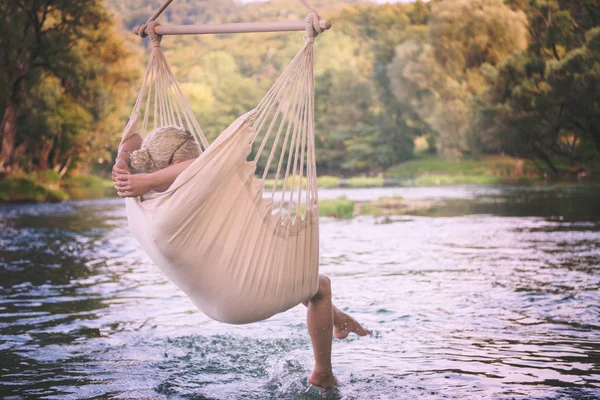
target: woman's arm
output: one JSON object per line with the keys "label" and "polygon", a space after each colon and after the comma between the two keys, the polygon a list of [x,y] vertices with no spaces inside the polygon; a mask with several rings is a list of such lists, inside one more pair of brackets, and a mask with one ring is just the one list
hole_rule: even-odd
{"label": "woman's arm", "polygon": [[133,134],[122,143],[119,147],[117,156],[112,171],[112,178],[116,183],[116,175],[121,174],[130,173],[129,165],[130,161],[130,155],[132,151],[140,149],[143,139],[139,134]]}
{"label": "woman's arm", "polygon": [[137,197],[145,194],[151,190],[162,192],[167,190],[179,175],[182,172],[196,160],[192,159],[182,162],[177,162],[174,164],[155,172],[147,174],[128,174],[130,173],[117,174],[115,181],[115,186],[120,197]]}
{"label": "woman's arm", "polygon": [[177,162],[167,167],[155,172],[150,174],[152,182],[152,190],[160,192],[166,191],[171,185],[179,175],[182,172],[195,161],[195,159],[192,159],[181,162]]}

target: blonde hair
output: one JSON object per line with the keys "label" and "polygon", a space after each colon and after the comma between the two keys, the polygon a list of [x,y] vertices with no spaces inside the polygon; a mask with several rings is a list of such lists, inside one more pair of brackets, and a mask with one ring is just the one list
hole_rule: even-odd
{"label": "blonde hair", "polygon": [[185,161],[190,159],[197,158],[200,154],[200,148],[190,132],[179,127],[173,126],[167,126],[154,129],[142,142],[141,149],[134,151],[131,155],[131,165],[136,171],[140,172],[151,173],[169,166],[172,162],[179,161]]}

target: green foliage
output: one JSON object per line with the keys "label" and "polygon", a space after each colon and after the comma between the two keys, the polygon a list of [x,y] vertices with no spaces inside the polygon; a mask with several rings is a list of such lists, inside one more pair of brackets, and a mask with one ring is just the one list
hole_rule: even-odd
{"label": "green foliage", "polygon": [[477,111],[476,98],[483,93],[492,82],[495,75],[495,67],[514,54],[518,53],[526,47],[527,21],[524,13],[512,10],[500,0],[448,0],[434,4],[429,21],[429,36],[424,44],[410,39],[397,47],[394,60],[388,67],[388,74],[394,94],[399,101],[411,105],[415,111],[435,131],[437,152],[449,159],[460,159],[463,154],[474,151],[473,141],[469,136],[469,127]]}
{"label": "green foliage", "polygon": [[[344,1],[322,0],[310,3],[333,22],[335,29],[321,34],[315,44],[316,105],[315,110],[317,165],[320,173],[351,174],[383,169],[411,157],[413,148],[412,138],[420,133],[417,115],[400,109],[386,82],[381,82],[381,64],[391,61],[395,46],[409,35],[406,31],[411,22],[422,24],[426,21],[430,7],[427,3],[347,6],[361,1]],[[302,33],[275,33],[269,34],[165,37],[162,42],[165,53],[192,108],[209,140],[213,140],[233,119],[254,107],[288,64],[302,44]],[[211,0],[200,3],[190,0],[182,0],[172,4],[161,20],[167,23],[204,23],[302,19],[307,13],[296,0],[246,4],[242,6],[236,2]],[[158,2],[143,0],[109,1],[129,29],[143,22],[142,15],[151,15]]]}
{"label": "green foliage", "polygon": [[84,175],[75,176],[64,179],[55,171],[50,170],[26,174],[21,172],[13,174],[9,177],[0,180],[0,202],[57,202],[61,201],[110,197],[116,195],[112,180],[106,180],[96,176]]}
{"label": "green foliage", "polygon": [[[335,188],[340,186],[340,178],[332,176],[319,176],[317,179],[317,186],[324,188]],[[267,188],[272,189],[275,183],[275,179],[265,179],[264,183],[264,187]],[[290,188],[292,184],[292,178],[288,177],[286,184],[286,188]],[[305,177],[303,177],[302,184],[303,189],[307,188],[306,187],[307,181]],[[282,186],[281,179],[280,179],[277,184],[279,190]],[[294,185],[297,189],[299,181],[299,178],[296,178],[295,185]]]}
{"label": "green foliage", "polygon": [[493,156],[489,156],[480,160],[470,159],[463,159],[459,161],[446,160],[435,157],[426,157],[409,161],[395,166],[389,169],[386,173],[386,177],[395,178],[412,178],[423,175],[428,174],[463,175],[480,176],[485,175],[502,177],[519,176],[524,174],[525,163],[521,160],[507,157]]}
{"label": "green foliage", "polygon": [[391,200],[400,201],[405,200],[404,197],[397,195],[393,196],[383,196],[378,199],[379,201],[386,200]]}
{"label": "green foliage", "polygon": [[593,165],[600,155],[600,30],[597,26],[600,21],[600,8],[595,1],[583,1],[581,5],[566,1],[543,1],[532,0],[528,2],[514,2],[527,13],[531,28],[531,41],[526,52],[513,58],[500,69],[498,78],[485,100],[485,105],[478,124],[484,133],[483,138],[490,137],[496,141],[496,145],[508,154],[533,160],[539,168],[553,177],[563,174],[577,174],[585,171],[585,165]]}
{"label": "green foliage", "polygon": [[485,185],[505,183],[505,180],[494,176],[463,175],[462,175],[424,175],[415,179],[413,183],[416,186],[436,186],[459,185]]}
{"label": "green foliage", "polygon": [[0,202],[8,202],[12,203],[27,202],[58,202],[68,199],[68,195],[61,189],[53,189],[32,179],[20,176],[6,179],[0,180]]}
{"label": "green foliage", "polygon": [[539,180],[539,174],[533,163],[518,159],[500,156],[488,156],[478,160],[466,158],[459,161],[446,160],[435,157],[426,157],[406,162],[390,168],[386,173],[387,178],[408,179],[411,185],[422,186],[454,185],[463,184],[487,184],[510,183],[524,183]]}
{"label": "green foliage", "polygon": [[355,203],[344,196],[334,199],[325,199],[319,200],[319,215],[324,216],[338,218],[343,219],[352,218],[354,214],[355,207]]}
{"label": "green foliage", "polygon": [[326,176],[319,176],[317,180],[318,187],[325,188],[335,188],[340,186],[340,179],[337,177],[324,175]]}
{"label": "green foliage", "polygon": [[116,193],[113,181],[104,179],[97,176],[87,175],[83,175],[79,176],[71,177],[63,183],[63,187],[67,192],[72,200],[105,198],[106,197],[116,196]]}
{"label": "green foliage", "polygon": [[[299,176],[294,179],[289,175],[285,183],[285,186],[287,190],[291,189],[292,185],[298,190],[299,186]],[[275,179],[264,179],[264,188],[272,189],[275,184]],[[279,178],[277,182],[277,190],[281,190],[283,186],[283,178]],[[307,182],[306,177],[302,177],[302,188],[306,190]]]}
{"label": "green foliage", "polygon": [[0,83],[6,89],[0,100],[0,113],[4,115],[0,131],[2,139],[2,154],[0,158],[0,169],[22,169],[32,171],[53,169],[62,176],[85,160],[89,166],[91,160],[112,157],[108,150],[115,146],[115,133],[122,128],[120,121],[125,115],[123,106],[140,69],[131,50],[117,32],[103,2],[98,0],[79,2],[60,0],[34,1],[27,2],[13,1],[0,3],[0,59],[2,63]]}
{"label": "green foliage", "polygon": [[383,177],[353,177],[348,180],[348,187],[358,188],[379,187],[383,186]]}
{"label": "green foliage", "polygon": [[[315,43],[315,118],[318,173],[343,176],[374,175],[388,170],[387,176],[446,182],[471,182],[527,175],[534,166],[553,175],[595,171],[600,157],[600,8],[596,0],[446,0],[413,3],[375,4],[357,0],[315,0],[310,3],[333,22],[334,29],[322,34]],[[148,48],[132,46],[131,28],[145,22],[161,4],[161,0],[108,0],[111,16],[102,1],[35,0],[0,2],[0,85],[7,89],[0,98],[0,113],[5,116],[1,131],[0,168],[22,169],[27,172],[53,171],[48,180],[64,181],[79,170],[108,173],[122,129],[135,98]],[[165,37],[161,44],[183,91],[209,140],[214,139],[234,118],[254,108],[302,45],[302,33],[272,33],[268,34]],[[158,19],[163,23],[180,24],[302,19],[307,13],[297,0],[243,3],[232,0],[178,0]],[[428,139],[429,149],[449,160],[466,159],[459,164],[414,158],[414,141]],[[487,166],[487,154],[505,154],[532,161],[518,167],[497,160]],[[100,193],[100,183],[73,183],[72,189]],[[351,180],[351,186],[379,186],[381,179]],[[338,187],[337,178],[319,178],[319,187]]]}
{"label": "green foliage", "polygon": [[369,203],[358,204],[358,214],[361,215],[367,215],[375,217],[379,217],[383,214],[383,210],[375,204]]}

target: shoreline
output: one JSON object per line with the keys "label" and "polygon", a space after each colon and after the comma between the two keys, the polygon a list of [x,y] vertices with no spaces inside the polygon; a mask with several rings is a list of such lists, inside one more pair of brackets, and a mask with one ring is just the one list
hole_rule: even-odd
{"label": "shoreline", "polygon": [[[541,185],[558,182],[574,182],[573,177],[562,176],[554,182],[549,182],[529,161],[498,155],[491,155],[475,159],[466,158],[459,161],[451,161],[429,155],[418,155],[413,159],[396,165],[374,176],[359,175],[342,177],[322,174],[317,179],[318,188],[329,189],[379,188],[386,187],[432,187],[462,185]],[[101,176],[84,174],[62,177],[52,170],[34,173],[15,172],[11,175],[0,176],[0,203],[51,202],[116,197],[112,180]],[[392,205],[383,203],[379,204],[359,205],[359,210],[375,206],[384,210],[393,208],[408,209],[415,207],[406,203]],[[270,189],[276,182],[272,179],[265,179],[264,184],[265,189]],[[589,175],[586,181],[600,175],[599,171]],[[283,182],[279,181],[278,186]]]}
{"label": "shoreline", "polygon": [[[443,209],[449,204],[446,200],[438,199],[427,199],[409,200],[399,196],[382,196],[375,200],[350,200],[345,195],[336,198],[319,200],[319,216],[324,218],[345,219],[350,219],[361,216],[382,217],[388,217],[410,215],[423,215]],[[6,206],[24,204],[58,203],[73,200],[117,199],[111,181],[95,177],[80,177],[75,180],[71,179],[67,180],[61,189],[52,189],[38,184],[34,193],[37,197],[17,197],[11,201],[4,201],[0,198],[0,206]],[[398,187],[428,187],[461,186],[461,185],[430,185],[426,186],[395,186]],[[557,184],[578,185],[578,183],[568,182],[554,182]],[[31,189],[32,182],[28,182],[26,188]],[[478,184],[470,186],[493,186],[484,184]],[[526,187],[537,186],[522,184],[518,186]],[[2,187],[4,181],[0,181],[0,196]],[[583,185],[594,182],[579,182]],[[546,182],[540,186],[550,186]],[[69,194],[62,190],[69,190]],[[359,189],[355,187],[348,190]],[[21,184],[23,179],[19,177]]]}
{"label": "shoreline", "polygon": [[[0,204],[47,203],[54,203],[72,200],[84,200],[110,198],[117,198],[112,181],[95,175],[82,175],[58,180],[54,176],[18,175],[0,180]],[[344,196],[334,199],[320,199],[319,204],[320,216],[344,219],[362,215],[379,216],[387,216],[426,212],[443,206],[444,202],[439,200],[407,200],[401,197],[383,197],[376,200],[362,201],[349,200]],[[325,189],[343,189],[409,187],[436,187],[466,185],[486,186],[495,185],[512,185],[527,186],[552,184],[539,179],[525,179],[521,177],[513,179],[503,179],[486,175],[471,177],[467,175],[449,176],[442,176],[446,179],[426,179],[427,184],[393,185],[385,184],[384,177],[356,177],[347,179],[328,176],[319,177],[319,187]],[[577,182],[562,180],[554,183],[568,183],[577,184]],[[265,183],[265,188],[269,187],[268,179]],[[422,175],[432,177],[436,175]]]}
{"label": "shoreline", "polygon": [[96,199],[116,197],[116,192],[113,197],[114,188],[112,181],[100,177],[95,175],[82,175],[60,179],[49,172],[49,174],[28,175],[20,174],[0,179],[0,204],[39,203],[54,203],[72,200],[81,200]]}

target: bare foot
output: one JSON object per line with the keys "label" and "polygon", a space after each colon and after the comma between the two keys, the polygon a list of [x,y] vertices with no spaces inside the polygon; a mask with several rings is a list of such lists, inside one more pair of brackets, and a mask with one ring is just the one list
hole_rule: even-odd
{"label": "bare foot", "polygon": [[372,330],[366,329],[361,325],[353,318],[347,314],[344,313],[338,309],[334,309],[334,337],[338,339],[343,339],[347,337],[350,333],[354,333],[360,336],[364,336],[372,333]]}
{"label": "bare foot", "polygon": [[332,371],[326,372],[321,372],[314,370],[310,376],[309,381],[312,385],[320,387],[326,390],[337,386],[337,380],[335,376]]}

